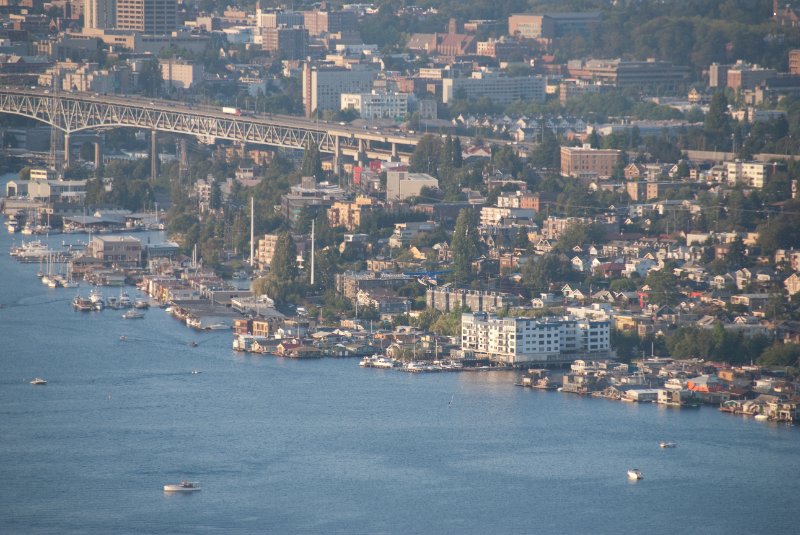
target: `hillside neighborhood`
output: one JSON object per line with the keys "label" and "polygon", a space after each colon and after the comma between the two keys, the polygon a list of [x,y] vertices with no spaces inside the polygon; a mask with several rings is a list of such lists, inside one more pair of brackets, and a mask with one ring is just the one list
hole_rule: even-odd
{"label": "hillside neighborhood", "polygon": [[[520,369],[520,385],[613,399],[691,407],[704,402],[729,412],[794,422],[800,398],[800,99],[800,10],[773,2],[754,2],[738,14],[742,36],[725,23],[710,24],[719,13],[668,13],[674,25],[694,23],[693,48],[676,52],[678,29],[664,23],[649,40],[643,20],[660,15],[653,2],[599,2],[598,10],[474,11],[442,3],[323,4],[287,6],[264,2],[235,5],[157,0],[158,16],[137,18],[126,0],[0,0],[0,86],[51,98],[144,99],[154,106],[185,104],[239,121],[294,117],[322,131],[342,127],[413,142],[413,152],[371,159],[368,146],[353,158],[331,154],[312,142],[299,150],[125,127],[65,132],[2,106],[0,170],[11,174],[1,201],[9,232],[28,235],[89,232],[87,247],[67,258],[69,278],[113,288],[133,283],[191,328],[232,330],[234,350],[292,358],[355,357],[366,367],[390,367],[413,372]],[[629,44],[615,44],[621,18],[638,24]],[[23,247],[12,252],[21,260],[41,262],[42,256]],[[167,232],[162,243],[151,242],[151,230]]]}

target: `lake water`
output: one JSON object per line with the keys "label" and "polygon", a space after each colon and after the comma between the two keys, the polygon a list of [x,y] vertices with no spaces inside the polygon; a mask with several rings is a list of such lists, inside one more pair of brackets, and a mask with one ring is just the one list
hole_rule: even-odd
{"label": "lake water", "polygon": [[[329,359],[300,362],[234,353],[229,332],[196,333],[157,309],[147,310],[145,320],[123,320],[120,311],[75,313],[69,303],[77,290],[44,288],[35,276],[38,265],[16,263],[7,253],[13,239],[3,228],[0,238],[0,412],[0,533],[682,533],[797,533],[796,497],[800,491],[800,434],[796,428],[725,415],[710,407],[682,411],[649,404],[622,403],[514,387],[516,373],[490,372],[415,375],[359,368],[356,359]],[[183,479],[201,481],[204,490],[190,495],[165,495],[162,485]],[[625,476],[628,468],[640,467],[646,479],[631,484]],[[48,380],[47,386],[34,387],[27,382],[38,375]],[[659,449],[661,439],[677,442],[675,450]],[[51,236],[53,244],[86,236]]]}

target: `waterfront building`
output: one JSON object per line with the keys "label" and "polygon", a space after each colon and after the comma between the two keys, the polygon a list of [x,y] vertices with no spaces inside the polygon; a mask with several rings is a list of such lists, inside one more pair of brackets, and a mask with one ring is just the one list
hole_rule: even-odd
{"label": "waterfront building", "polygon": [[92,257],[98,259],[111,263],[134,264],[138,265],[141,261],[142,255],[142,245],[140,240],[131,236],[94,236],[89,245],[89,252]]}
{"label": "waterfront building", "polygon": [[577,354],[605,356],[610,353],[610,323],[606,321],[579,320],[571,317],[517,318],[502,318],[482,312],[462,314],[461,350],[481,354],[487,354],[501,362],[513,365],[529,363],[558,363],[574,360]]}

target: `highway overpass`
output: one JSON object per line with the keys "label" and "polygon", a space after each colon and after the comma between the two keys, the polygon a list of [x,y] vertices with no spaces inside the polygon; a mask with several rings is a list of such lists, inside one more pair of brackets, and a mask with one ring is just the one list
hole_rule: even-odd
{"label": "highway overpass", "polygon": [[[320,151],[334,156],[334,166],[338,169],[342,155],[359,162],[375,159],[387,161],[408,161],[421,136],[368,129],[292,116],[265,114],[239,115],[223,112],[221,108],[131,96],[76,92],[51,93],[48,89],[1,86],[0,91],[0,113],[9,113],[37,120],[53,126],[64,133],[65,147],[69,146],[71,134],[79,131],[120,127],[131,127],[151,131],[155,151],[155,131],[191,135],[207,143],[223,140],[291,149],[304,149],[314,142]],[[69,151],[65,149],[65,165],[69,167]]]}

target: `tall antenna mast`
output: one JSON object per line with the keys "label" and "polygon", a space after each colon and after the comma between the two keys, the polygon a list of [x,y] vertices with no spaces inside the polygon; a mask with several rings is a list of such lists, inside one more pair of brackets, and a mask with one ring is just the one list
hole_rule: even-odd
{"label": "tall antenna mast", "polygon": [[311,244],[311,260],[310,283],[313,288],[315,282],[315,221],[316,220],[312,219]]}
{"label": "tall antenna mast", "polygon": [[254,197],[251,197],[251,211],[250,234],[250,266],[253,267],[254,265]]}
{"label": "tall antenna mast", "polygon": [[55,69],[51,77],[51,91],[52,97],[50,100],[51,115],[54,121],[51,126],[50,145],[50,162],[51,168],[55,171],[58,176],[61,172],[61,158],[59,158],[59,153],[61,137],[58,127],[60,123],[60,115],[57,111],[60,81],[58,69]]}

